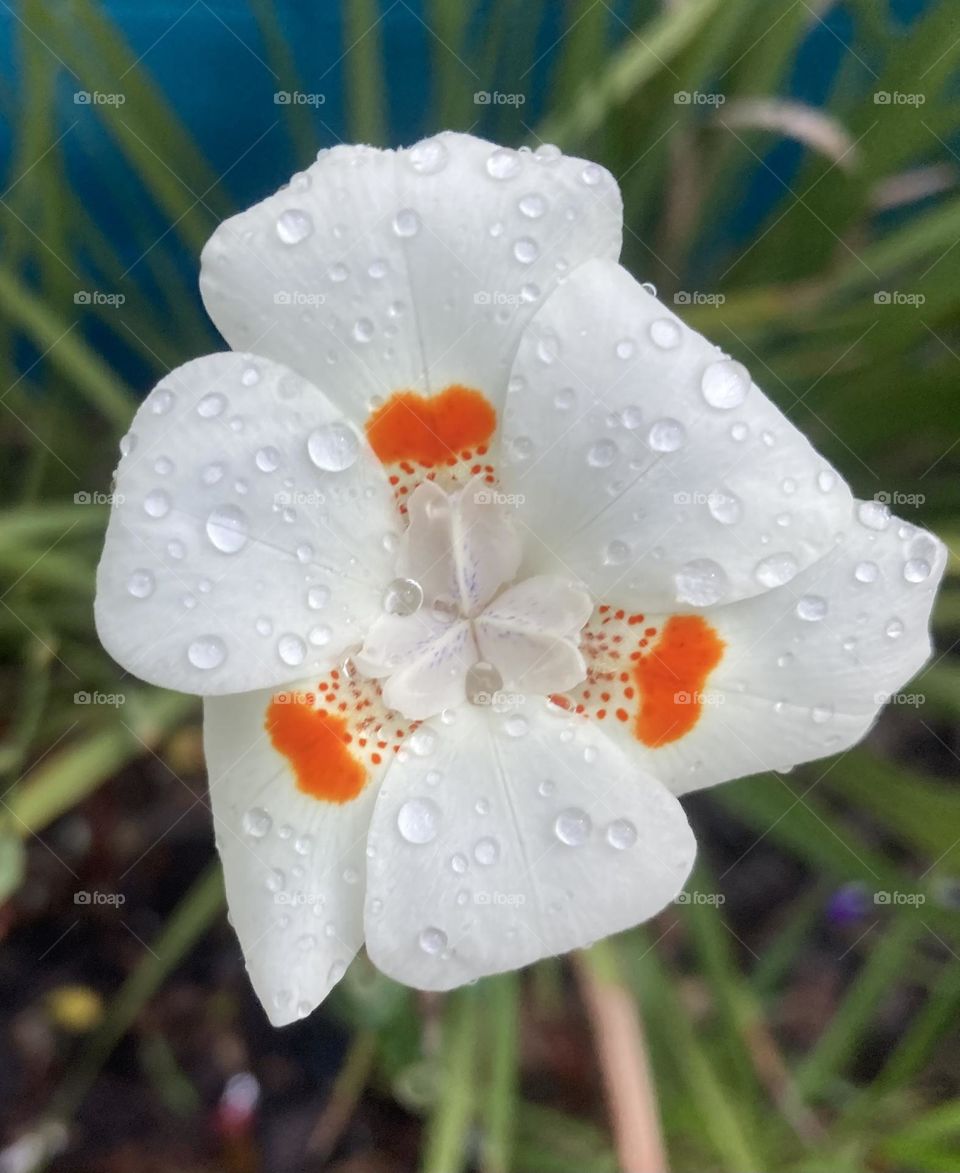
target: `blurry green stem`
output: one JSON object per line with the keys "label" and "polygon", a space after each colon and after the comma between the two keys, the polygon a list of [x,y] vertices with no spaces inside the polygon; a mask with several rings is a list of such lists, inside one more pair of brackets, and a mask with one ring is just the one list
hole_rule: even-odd
{"label": "blurry green stem", "polygon": [[478,992],[476,987],[467,986],[449,995],[444,1023],[442,1084],[436,1108],[429,1122],[422,1165],[422,1173],[459,1173],[466,1165],[468,1136],[472,1121],[475,1098],[474,1070],[478,1040]]}

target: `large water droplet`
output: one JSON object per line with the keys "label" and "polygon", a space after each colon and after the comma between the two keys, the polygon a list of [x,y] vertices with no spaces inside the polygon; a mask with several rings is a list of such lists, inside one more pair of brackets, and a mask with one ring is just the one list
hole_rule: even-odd
{"label": "large water droplet", "polygon": [[800,619],[810,622],[816,622],[821,620],[828,614],[828,601],[821,596],[813,595],[803,595],[796,605],[796,614]]}
{"label": "large water droplet", "polygon": [[421,221],[417,212],[409,208],[399,210],[393,220],[393,229],[395,234],[402,238],[409,238],[414,236],[420,231]]}
{"label": "large water droplet", "polygon": [[312,234],[313,230],[313,222],[311,216],[305,210],[292,208],[285,211],[279,216],[276,222],[276,231],[279,238],[284,244],[291,245],[298,243]]}
{"label": "large water droplet", "polygon": [[500,180],[510,179],[518,173],[522,164],[518,154],[510,149],[500,148],[493,152],[486,160],[486,170],[491,177]]}
{"label": "large water droplet", "polygon": [[169,496],[164,490],[156,489],[149,492],[146,496],[143,503],[143,509],[151,518],[159,519],[165,516],[169,512],[171,505]]}
{"label": "large water droplet", "polygon": [[743,365],[733,360],[726,359],[709,364],[701,377],[701,388],[704,399],[711,406],[719,409],[728,410],[738,407],[744,402],[751,383],[749,374]]}
{"label": "large water droplet", "polygon": [[855,579],[859,582],[867,584],[875,582],[878,579],[880,572],[879,566],[874,561],[862,561],[855,566],[854,574]]}
{"label": "large water droplet", "polygon": [[605,837],[609,845],[618,850],[624,850],[634,845],[637,839],[637,830],[633,823],[625,819],[617,819],[610,823],[606,830]]}
{"label": "large water droplet", "polygon": [[794,557],[788,553],[780,553],[761,560],[754,569],[754,576],[757,582],[770,589],[783,585],[788,582],[797,574],[799,567]]}
{"label": "large water droplet", "polygon": [[208,516],[205,527],[208,539],[217,550],[227,554],[238,553],[245,545],[248,538],[248,519],[242,510],[233,505],[224,505],[213,510]]}
{"label": "large water droplet", "polygon": [[287,633],[280,636],[277,645],[277,651],[280,658],[287,665],[293,667],[300,665],[305,658],[307,649],[303,640],[295,634]]}
{"label": "large water droplet", "polygon": [[402,837],[411,844],[421,845],[431,842],[438,833],[440,818],[440,811],[436,803],[428,798],[414,798],[402,804],[397,815],[397,826]]}
{"label": "large water droplet", "polygon": [[650,326],[649,331],[651,341],[659,348],[665,350],[675,349],[680,343],[681,339],[680,327],[671,318],[656,319]]}
{"label": "large water droplet", "polygon": [[679,450],[685,442],[686,436],[685,428],[678,420],[670,418],[664,418],[653,423],[648,434],[648,444],[651,449],[658,452],[671,452]]}
{"label": "large water droplet", "polygon": [[317,610],[321,609],[326,606],[329,601],[331,592],[327,586],[323,585],[311,586],[307,593],[307,604],[310,609]]}
{"label": "large water droplet", "polygon": [[557,817],[554,824],[554,831],[558,839],[566,845],[574,847],[579,846],[586,842],[590,835],[592,828],[592,823],[588,814],[580,808],[570,808],[561,812]]}
{"label": "large water droplet", "polygon": [[903,570],[903,575],[906,581],[913,583],[918,583],[927,579],[931,572],[931,567],[929,563],[922,559],[910,559],[905,564]]}
{"label": "large water droplet", "polygon": [[253,807],[244,814],[242,821],[242,830],[253,839],[261,839],[267,835],[272,827],[272,819],[266,810],[260,807]]}
{"label": "large water droplet", "polygon": [[259,449],[255,455],[255,462],[257,467],[261,472],[268,473],[276,471],[281,461],[281,455],[278,449],[272,446],[266,446]]}
{"label": "large water droplet", "polygon": [[446,146],[440,138],[433,138],[421,142],[415,145],[406,152],[407,159],[412,170],[418,174],[425,175],[435,174],[443,170],[447,163],[448,153]]}
{"label": "large water droplet", "polygon": [[595,442],[588,448],[586,456],[587,462],[592,468],[606,468],[613,464],[619,453],[617,445],[613,440],[605,438]]}
{"label": "large water droplet", "polygon": [[446,947],[448,938],[446,934],[438,928],[432,927],[427,927],[420,932],[418,940],[420,948],[429,955],[437,955]]}
{"label": "large water droplet", "polygon": [[532,264],[539,257],[539,247],[533,239],[529,237],[521,237],[513,244],[513,254],[516,260],[523,264]]}
{"label": "large water droplet", "polygon": [[885,530],[889,524],[891,519],[889,508],[885,503],[874,500],[859,502],[858,509],[858,519],[866,527],[872,530],[879,531]]}
{"label": "large water droplet", "polygon": [[500,857],[500,847],[498,841],[491,837],[484,837],[477,841],[474,846],[473,855],[476,862],[482,866],[492,866]]}
{"label": "large water droplet", "polygon": [[337,422],[324,425],[310,434],[307,441],[308,455],[315,466],[325,471],[342,471],[352,466],[357,460],[359,453],[359,442],[356,435],[351,428],[344,423]]}
{"label": "large water droplet", "polygon": [[423,590],[420,584],[414,580],[405,578],[396,578],[387,587],[383,597],[383,608],[387,613],[399,616],[411,616],[419,610],[423,602]]}
{"label": "large water droplet", "polygon": [[740,519],[742,514],[742,504],[739,498],[732,493],[724,491],[714,491],[709,494],[707,499],[708,509],[712,517],[722,524],[728,525],[737,523]]}
{"label": "large water droplet", "polygon": [[214,669],[221,665],[226,658],[226,647],[222,640],[216,636],[211,635],[200,637],[189,644],[187,651],[187,658],[194,667],[204,671]]}
{"label": "large water droplet", "polygon": [[711,559],[695,559],[683,565],[674,576],[677,601],[700,607],[713,605],[724,596],[728,588],[728,578],[722,567]]}

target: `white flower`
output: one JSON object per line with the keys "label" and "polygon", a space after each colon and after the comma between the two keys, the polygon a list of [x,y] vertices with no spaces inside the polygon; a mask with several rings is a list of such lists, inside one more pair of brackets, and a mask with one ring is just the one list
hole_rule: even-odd
{"label": "white flower", "polygon": [[383,971],[418,988],[443,989],[576,947],[650,917],[682,889],[695,849],[678,794],[840,751],[863,737],[883,697],[900,687],[928,657],[928,614],[945,559],[942,544],[871,502],[861,503],[737,363],[692,331],[618,265],[622,204],[607,171],[549,148],[518,152],[448,133],[401,152],[335,147],[278,193],[222,225],[204,250],[201,286],[208,311],[234,350],[185,363],[147,397],[125,442],[98,584],[96,617],[103,644],[129,670],[161,686],[202,694],[213,813],[232,915],[254,985],[275,1024],[309,1013],[325,996],[363,943]]}

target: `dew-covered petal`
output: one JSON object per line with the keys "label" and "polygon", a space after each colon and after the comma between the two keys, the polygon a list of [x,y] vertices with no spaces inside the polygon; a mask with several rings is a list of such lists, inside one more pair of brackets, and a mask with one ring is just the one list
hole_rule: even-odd
{"label": "dew-covered petal", "polygon": [[340,979],[363,941],[362,912],[365,888],[366,836],[378,787],[397,744],[410,733],[386,714],[373,685],[351,681],[338,672],[324,678],[308,677],[278,694],[268,690],[205,700],[204,739],[216,840],[224,870],[230,920],[238,936],[251,981],[273,1025],[283,1025],[310,1013]]}
{"label": "dew-covered petal", "polygon": [[[769,769],[779,770],[846,749],[863,737],[888,699],[903,688],[930,655],[929,615],[946,560],[945,547],[932,535],[885,515],[882,530],[859,519],[860,507],[852,506],[843,536],[823,558],[775,590],[700,614],[665,615],[653,612],[635,616],[607,605],[599,608],[583,633],[588,679],[569,693],[565,703],[596,721],[678,794]],[[881,520],[867,509],[868,523]]]}
{"label": "dew-covered petal", "polygon": [[[456,387],[481,394],[497,418],[522,328],[562,278],[588,258],[619,256],[623,208],[615,180],[602,168],[551,150],[512,151],[466,134],[445,133],[400,152],[345,145],[321,152],[317,161],[278,192],[219,226],[202,256],[201,289],[208,312],[233,348],[256,349],[303,372],[358,424],[399,393],[433,399]],[[462,442],[474,452],[484,438],[463,432],[463,397],[436,419],[419,400],[405,401],[392,425],[415,447],[425,441],[431,452],[438,438],[458,456]],[[423,416],[419,433],[409,430],[411,408]],[[406,458],[420,464],[412,448]]]}
{"label": "dew-covered petal", "polygon": [[577,574],[597,597],[665,611],[678,605],[700,608],[755,595],[784,582],[823,555],[849,517],[851,497],[847,487],[790,422],[752,382],[746,370],[685,325],[614,262],[596,260],[583,265],[549,300],[521,340],[505,411],[501,478],[505,490],[524,499],[518,515],[533,537],[526,543],[524,571]]}
{"label": "dew-covered petal", "polygon": [[417,988],[443,990],[582,946],[647,919],[677,895],[693,863],[695,842],[679,803],[654,778],[635,766],[598,728],[583,720],[572,729],[540,699],[529,698],[516,712],[502,713],[467,706],[449,724],[437,719],[422,727],[433,735],[429,753],[394,763],[379,794],[370,831],[365,926],[368,952],[376,965],[389,975]]}
{"label": "dew-covered petal", "polygon": [[399,520],[383,470],[357,428],[310,383],[267,358],[225,352],[189,362],[168,375],[137,410],[116,475],[116,492],[97,578],[96,623],[104,647],[128,670],[152,683],[186,692],[215,695],[278,685],[334,662],[344,649],[358,643],[380,608],[383,585],[390,579]]}

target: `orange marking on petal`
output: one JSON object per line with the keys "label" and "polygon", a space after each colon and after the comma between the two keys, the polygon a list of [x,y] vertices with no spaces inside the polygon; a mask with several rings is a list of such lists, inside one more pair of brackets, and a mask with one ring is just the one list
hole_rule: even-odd
{"label": "orange marking on petal", "polygon": [[[366,423],[367,438],[376,454],[384,464],[413,461],[422,465],[431,465],[458,458],[458,453],[465,448],[474,448],[490,440],[496,425],[496,411],[481,392],[456,384],[429,398],[410,391],[398,391],[371,414]],[[404,463],[404,471],[414,471]]]}
{"label": "orange marking on petal", "polygon": [[346,748],[352,738],[343,719],[322,709],[315,709],[307,703],[305,697],[294,694],[281,694],[273,697],[268,707],[265,724],[274,748],[290,761],[299,790],[319,800],[343,804],[357,797],[367,781],[366,769]]}
{"label": "orange marking on petal", "polygon": [[656,646],[636,663],[633,674],[642,698],[634,725],[635,736],[645,745],[654,748],[680,739],[692,730],[700,716],[702,692],[708,676],[721,660],[725,645],[711,625],[698,615],[671,616],[665,625]]}

